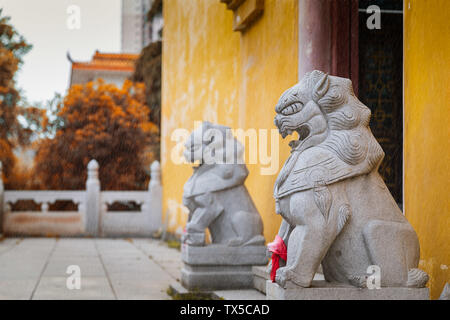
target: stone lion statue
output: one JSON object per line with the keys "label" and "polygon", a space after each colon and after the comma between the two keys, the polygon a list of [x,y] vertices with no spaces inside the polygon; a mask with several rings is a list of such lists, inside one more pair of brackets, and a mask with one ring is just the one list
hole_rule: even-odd
{"label": "stone lion statue", "polygon": [[378,172],[384,153],[369,129],[370,110],[354,96],[351,80],[328,75],[320,71],[314,71],[305,75],[300,82],[283,93],[276,106],[276,115],[274,122],[283,138],[295,132],[299,138],[290,142],[291,154],[285,163],[275,183],[274,192],[277,213],[284,217],[278,234],[287,246],[287,263],[276,271],[275,282],[285,287],[288,281],[303,287],[309,287],[318,268],[321,263],[326,281],[365,287],[368,266],[379,265],[381,272],[381,286],[397,286],[424,287],[428,279],[427,274],[417,268],[419,260],[419,244],[417,235],[398,207]]}
{"label": "stone lion statue", "polygon": [[201,246],[205,244],[205,229],[209,229],[212,243],[231,246],[264,245],[263,226],[260,216],[244,184],[249,172],[243,162],[243,147],[232,135],[230,128],[205,122],[199,128],[193,131],[185,144],[184,156],[188,162],[195,163],[193,175],[189,179],[184,186],[183,203],[189,210],[189,216],[182,241],[193,246]]}

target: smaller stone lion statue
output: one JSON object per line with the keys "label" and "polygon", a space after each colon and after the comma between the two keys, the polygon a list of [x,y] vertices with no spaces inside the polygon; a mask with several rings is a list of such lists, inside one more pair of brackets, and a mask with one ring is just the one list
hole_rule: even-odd
{"label": "smaller stone lion statue", "polygon": [[233,136],[229,127],[203,122],[199,128],[193,131],[185,144],[184,156],[188,162],[195,164],[193,168],[194,172],[184,186],[183,203],[189,210],[189,216],[182,242],[192,246],[203,246],[205,242],[205,229],[209,229],[212,243],[233,246],[264,245],[263,226],[261,218],[244,184],[249,172],[243,162],[243,147]]}
{"label": "smaller stone lion statue", "polygon": [[314,71],[305,75],[299,83],[283,93],[275,109],[276,115],[274,122],[283,138],[295,132],[299,138],[290,142],[291,154],[285,163],[275,183],[274,192],[277,213],[284,217],[277,239],[281,238],[287,247],[286,265],[276,271],[275,281],[283,287],[289,281],[303,287],[309,287],[321,263],[326,281],[362,287],[366,286],[368,268],[375,265],[381,269],[381,287],[424,287],[428,279],[427,274],[418,268],[419,256],[419,242],[415,231],[403,215],[377,171],[385,154],[369,129],[370,110],[354,96],[351,80],[328,75],[320,71]]}

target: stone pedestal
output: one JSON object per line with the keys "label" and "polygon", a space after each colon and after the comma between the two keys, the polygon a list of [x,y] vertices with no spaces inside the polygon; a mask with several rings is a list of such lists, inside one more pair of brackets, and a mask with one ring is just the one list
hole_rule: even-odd
{"label": "stone pedestal", "polygon": [[[255,266],[252,268],[253,278],[253,287],[257,290],[265,294],[266,294],[266,281],[271,279],[270,278],[270,274],[267,269],[269,268],[266,266]],[[322,272],[322,268],[320,266],[318,272],[314,275],[314,280],[324,280],[324,275],[320,272]]]}
{"label": "stone pedestal", "polygon": [[356,287],[331,283],[321,280],[317,281],[313,281],[312,286],[308,288],[304,288],[288,282],[287,288],[283,288],[277,284],[268,280],[266,283],[266,296],[268,300],[430,300],[428,288],[389,287],[383,287],[379,289],[356,288]]}
{"label": "stone pedestal", "polygon": [[267,266],[255,266],[252,268],[253,278],[253,287],[257,290],[265,294],[266,292],[266,281],[271,279],[270,278],[270,274],[267,270]]}
{"label": "stone pedestal", "polygon": [[182,248],[182,260],[184,264],[181,274],[181,282],[184,287],[190,290],[219,290],[234,289],[253,288],[253,283],[252,266],[257,265],[267,265],[266,246],[252,246],[234,247],[212,244],[204,247],[192,246],[183,243]]}

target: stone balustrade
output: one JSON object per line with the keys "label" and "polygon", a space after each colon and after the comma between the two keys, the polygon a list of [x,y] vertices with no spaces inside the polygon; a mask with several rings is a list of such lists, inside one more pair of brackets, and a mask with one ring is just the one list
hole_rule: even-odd
{"label": "stone balustrade", "polygon": [[[86,185],[86,190],[73,191],[65,190],[60,191],[48,190],[4,190],[2,175],[2,167],[0,161],[0,233],[19,235],[30,235],[39,236],[48,235],[71,236],[103,236],[107,237],[122,236],[151,236],[161,228],[161,193],[160,166],[158,161],[153,162],[150,168],[151,177],[147,191],[101,191],[100,182],[98,176],[99,165],[95,160],[91,160],[87,166],[88,174]],[[40,207],[40,211],[19,211],[13,210],[13,205],[22,200],[30,200]],[[50,206],[58,201],[68,201],[73,203],[76,208],[76,211],[49,211]],[[108,207],[116,203],[133,203],[137,211],[108,211]]]}

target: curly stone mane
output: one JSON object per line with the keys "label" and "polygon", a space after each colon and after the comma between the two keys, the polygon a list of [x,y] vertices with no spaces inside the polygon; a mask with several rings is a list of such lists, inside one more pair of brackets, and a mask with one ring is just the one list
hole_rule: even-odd
{"label": "curly stone mane", "polygon": [[185,157],[188,162],[198,161],[200,165],[205,162],[209,164],[244,164],[244,146],[234,137],[230,127],[211,123],[206,121],[204,121],[200,127],[193,131],[187,140],[185,146]]}
{"label": "curly stone mane", "polygon": [[342,160],[350,165],[357,165],[366,160],[367,168],[363,171],[368,172],[377,169],[384,156],[384,152],[370,131],[369,124],[371,113],[370,109],[360,102],[354,94],[351,80],[333,76],[329,76],[320,71],[314,71],[307,74],[303,80],[305,85],[309,88],[312,94],[312,98],[319,106],[327,121],[329,133],[325,141],[321,143],[318,147],[325,148],[333,152]]}

